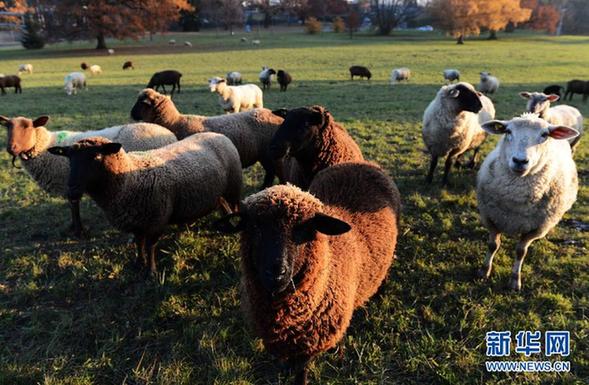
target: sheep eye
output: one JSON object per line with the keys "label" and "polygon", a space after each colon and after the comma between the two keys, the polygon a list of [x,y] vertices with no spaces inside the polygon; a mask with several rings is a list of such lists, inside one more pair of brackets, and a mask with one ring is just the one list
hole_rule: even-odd
{"label": "sheep eye", "polygon": [[512,133],[513,132],[509,129],[506,129],[505,133],[507,134],[505,135],[511,135]]}
{"label": "sheep eye", "polygon": [[543,132],[541,135],[542,138],[547,138],[549,135],[549,133],[547,132]]}

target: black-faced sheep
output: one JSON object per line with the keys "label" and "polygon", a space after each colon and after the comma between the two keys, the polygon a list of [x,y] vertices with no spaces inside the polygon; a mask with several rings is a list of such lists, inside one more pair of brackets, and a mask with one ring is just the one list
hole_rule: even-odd
{"label": "black-faced sheep", "polygon": [[366,80],[370,80],[372,75],[371,74],[370,70],[366,67],[362,66],[351,66],[349,69],[351,80],[353,80],[355,75],[362,79],[364,77],[368,79]]}
{"label": "black-faced sheep", "polygon": [[563,99],[564,101],[569,95],[569,101],[571,101],[574,94],[582,94],[584,103],[586,101],[589,95],[589,81],[575,80],[570,80],[567,84],[565,95]]}
{"label": "black-faced sheep", "polygon": [[14,87],[15,91],[15,95],[17,93],[22,93],[21,81],[20,77],[19,77],[15,75],[5,75],[7,76],[0,77],[0,89],[2,94],[5,95],[6,93],[5,88]]}
{"label": "black-faced sheep", "polygon": [[334,165],[347,162],[355,162],[364,160],[362,153],[358,145],[341,124],[335,122],[331,113],[321,106],[312,106],[294,109],[289,111],[284,109],[273,112],[277,115],[284,117],[284,121],[274,136],[270,145],[270,153],[275,160],[279,178],[282,183],[288,182],[297,185],[303,189],[307,189],[315,175],[320,171]]}
{"label": "black-faced sheep", "polygon": [[290,74],[283,70],[279,70],[277,73],[277,80],[280,86],[280,91],[282,91],[286,92],[287,90],[288,85],[292,82],[292,77]]}
{"label": "black-faced sheep", "polygon": [[485,96],[475,91],[473,86],[467,83],[462,82],[441,87],[436,96],[424,112],[422,136],[431,160],[429,171],[426,178],[426,183],[431,183],[439,157],[447,156],[442,185],[448,184],[448,176],[452,166],[457,159],[468,150],[475,150],[468,166],[474,168],[480,146],[486,138],[486,133],[481,129],[480,124],[494,118],[495,112],[492,102]]}
{"label": "black-faced sheep", "polygon": [[267,351],[294,366],[296,373],[294,385],[307,384],[307,367],[309,362],[319,354],[335,346],[345,334],[355,309],[367,302],[383,282],[394,259],[400,211],[400,195],[393,181],[377,166],[366,163],[348,163],[331,167],[320,172],[313,181],[308,193],[290,185],[273,186],[245,199],[239,213],[228,216],[216,223],[218,229],[225,232],[241,232],[241,283],[242,305],[245,315],[264,344]]}
{"label": "black-faced sheep", "polygon": [[49,148],[50,153],[67,157],[70,162],[68,185],[68,196],[70,200],[78,200],[87,192],[105,213],[110,223],[119,230],[134,233],[138,254],[138,260],[146,265],[149,254],[149,266],[152,274],[156,274],[156,243],[167,225],[189,223],[223,206],[223,199],[234,209],[239,203],[242,181],[242,174],[239,156],[235,147],[226,136],[214,133],[202,133],[154,150],[134,153],[123,150],[121,143],[114,143],[107,139],[98,137],[84,139],[70,146],[58,146]]}
{"label": "black-faced sheep", "polygon": [[503,135],[496,148],[487,156],[478,174],[477,187],[477,200],[482,223],[489,230],[488,249],[484,264],[478,273],[481,277],[488,278],[491,272],[493,259],[500,246],[501,233],[519,237],[516,249],[516,259],[512,270],[511,287],[515,290],[521,289],[521,268],[529,246],[535,240],[544,237],[560,220],[565,212],[571,208],[576,199],[578,187],[577,173],[575,163],[572,158],[571,150],[566,140],[575,136],[579,133],[570,127],[553,125],[533,114],[528,113],[508,121],[489,121],[481,126],[489,133]]}
{"label": "black-faced sheep", "polygon": [[174,70],[167,70],[163,71],[154,73],[149,82],[146,88],[151,88],[157,91],[161,85],[164,95],[166,92],[165,85],[172,85],[172,89],[171,94],[173,95],[177,86],[179,94],[181,92],[180,79],[183,75],[179,72]]}
{"label": "black-faced sheep", "polygon": [[151,89],[146,89],[141,92],[131,112],[131,117],[135,120],[141,120],[158,124],[167,128],[175,134],[179,140],[195,133],[210,131],[223,134],[230,138],[238,150],[244,168],[248,167],[259,161],[263,167],[266,173],[263,184],[264,187],[271,186],[275,175],[274,162],[270,155],[269,148],[272,137],[284,119],[274,115],[269,109],[255,109],[250,111],[212,117],[180,114],[173,102],[168,96],[162,95]]}
{"label": "black-faced sheep", "polygon": [[210,91],[218,94],[218,100],[219,104],[226,113],[236,113],[242,111],[246,111],[255,108],[263,108],[263,94],[261,89],[255,84],[248,84],[236,86],[229,86],[224,78],[216,77],[209,79],[209,87]]}
{"label": "black-faced sheep", "polygon": [[[67,181],[69,173],[69,166],[66,159],[49,154],[46,149],[53,146],[70,145],[83,138],[98,136],[115,139],[123,144],[127,150],[132,151],[148,150],[161,147],[176,141],[175,136],[165,128],[154,124],[144,123],[134,123],[97,130],[83,132],[65,131],[51,132],[45,127],[50,117],[42,116],[34,120],[22,117],[8,118],[0,115],[0,125],[7,127],[7,151],[13,158],[12,162],[14,167],[17,158],[19,158],[26,171],[40,188],[52,195],[67,197]],[[80,236],[82,231],[82,225],[79,212],[79,202],[70,202],[72,217],[72,230],[76,236]]]}
{"label": "black-faced sheep", "polygon": [[263,86],[262,90],[266,90],[266,88],[270,89],[271,84],[272,76],[276,74],[275,70],[266,66],[265,65],[259,75],[259,79],[261,83]]}
{"label": "black-faced sheep", "polygon": [[130,69],[134,69],[134,67],[132,61],[128,61],[124,62],[122,69],[125,70]]}

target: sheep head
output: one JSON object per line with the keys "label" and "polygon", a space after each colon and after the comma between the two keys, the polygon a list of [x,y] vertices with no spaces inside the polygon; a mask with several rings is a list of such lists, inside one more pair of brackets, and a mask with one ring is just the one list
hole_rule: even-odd
{"label": "sheep head", "polygon": [[552,125],[540,118],[535,114],[527,113],[508,121],[494,120],[485,123],[481,126],[485,131],[491,134],[505,135],[499,145],[501,161],[509,167],[513,173],[519,176],[524,176],[541,168],[548,159],[543,156],[546,151],[548,144],[553,140],[567,140],[575,137],[579,135],[578,131],[569,127]]}
{"label": "sheep head", "polygon": [[477,113],[481,110],[483,106],[480,98],[481,94],[476,91],[473,86],[467,83],[462,82],[456,84],[442,87],[442,103],[446,104],[450,108],[457,112],[467,111],[470,112]]}
{"label": "sheep head", "polygon": [[154,90],[149,88],[146,88],[139,93],[137,100],[133,107],[132,106],[131,115],[132,119],[136,121],[154,122],[160,114],[160,109],[164,103],[172,101],[168,96],[161,94]]}
{"label": "sheep head", "polygon": [[93,191],[98,188],[103,188],[99,180],[104,168],[104,163],[108,157],[121,152],[122,145],[119,143],[114,143],[104,138],[96,137],[81,140],[71,146],[58,146],[49,148],[48,151],[52,154],[62,156],[69,158],[70,164],[70,171],[68,181],[68,191],[67,196],[70,201],[79,201],[85,191]]}
{"label": "sheep head", "polygon": [[37,143],[37,132],[36,128],[43,126],[48,123],[49,117],[47,116],[41,116],[34,120],[22,117],[16,117],[11,119],[0,115],[0,125],[7,127],[7,152],[13,156],[13,167],[16,158],[19,157],[23,160],[28,160],[33,156],[32,153]]}
{"label": "sheep head", "polygon": [[296,290],[303,281],[313,279],[307,274],[317,266],[325,266],[329,257],[327,253],[314,252],[321,246],[317,243],[327,244],[327,239],[323,235],[334,236],[348,232],[352,228],[346,222],[323,213],[323,204],[314,196],[291,185],[278,185],[264,190],[245,199],[239,213],[234,213],[216,222],[216,228],[224,233],[242,232],[242,257],[246,275],[254,278],[256,285],[264,290],[271,298],[279,298],[291,291]]}
{"label": "sheep head", "polygon": [[215,77],[208,80],[208,81],[210,92],[219,92],[223,89],[226,84],[226,80],[223,78],[219,77]]}
{"label": "sheep head", "polygon": [[528,100],[526,110],[527,108],[527,112],[535,113],[542,117],[543,113],[550,107],[550,103],[558,101],[560,97],[558,95],[554,94],[547,95],[543,93],[535,92],[520,92],[519,95],[523,98]]}

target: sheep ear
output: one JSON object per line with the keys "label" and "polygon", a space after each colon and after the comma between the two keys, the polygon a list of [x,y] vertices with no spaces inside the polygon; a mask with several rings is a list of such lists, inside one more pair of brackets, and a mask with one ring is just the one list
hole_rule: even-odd
{"label": "sheep ear", "polygon": [[283,118],[284,119],[285,119],[288,113],[288,109],[284,108],[279,108],[281,109],[274,110],[271,112],[275,115]]}
{"label": "sheep ear", "polygon": [[118,143],[105,143],[98,147],[98,152],[103,155],[106,155],[118,153],[121,149],[122,148],[122,144]]}
{"label": "sheep ear", "polygon": [[521,92],[519,93],[520,97],[521,97],[525,99],[529,99],[531,96],[532,95],[528,92]]}
{"label": "sheep ear", "polygon": [[243,213],[237,212],[228,215],[214,222],[212,226],[216,231],[227,234],[231,234],[239,232],[245,229],[245,217]]}
{"label": "sheep ear", "polygon": [[63,156],[69,157],[71,152],[71,147],[67,146],[56,146],[52,147],[49,147],[47,151],[52,154],[54,155]]}
{"label": "sheep ear", "polygon": [[39,117],[33,121],[33,127],[38,127],[45,126],[49,120],[49,117],[44,115]]}
{"label": "sheep ear", "polygon": [[351,226],[347,223],[341,220],[321,213],[317,213],[313,218],[308,221],[308,224],[316,231],[328,235],[338,235],[343,234],[351,230]]}
{"label": "sheep ear", "polygon": [[560,96],[555,94],[549,94],[551,95],[547,95],[547,100],[549,100],[551,102],[555,102],[559,100],[560,98]]}
{"label": "sheep ear", "polygon": [[8,126],[7,125],[9,121],[9,118],[6,117],[2,115],[0,115],[0,125]]}
{"label": "sheep ear", "polygon": [[320,106],[313,106],[311,109],[313,113],[309,122],[310,125],[322,125],[326,116],[329,112],[327,110]]}
{"label": "sheep ear", "polygon": [[505,121],[495,120],[491,120],[481,125],[481,128],[490,134],[504,134],[506,130],[507,126],[507,122]]}
{"label": "sheep ear", "polygon": [[549,129],[549,136],[555,139],[569,139],[574,138],[579,135],[579,132],[575,129],[565,126],[550,126]]}

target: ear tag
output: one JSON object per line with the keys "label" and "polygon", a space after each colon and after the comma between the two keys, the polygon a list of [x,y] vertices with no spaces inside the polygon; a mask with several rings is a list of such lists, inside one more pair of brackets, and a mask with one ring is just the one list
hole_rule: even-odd
{"label": "ear tag", "polygon": [[62,145],[67,137],[68,135],[66,132],[62,131],[61,131],[57,133],[56,138],[56,144],[58,145]]}

